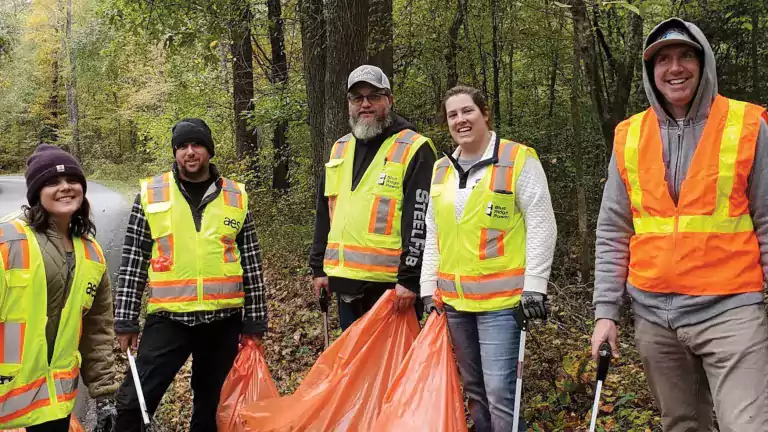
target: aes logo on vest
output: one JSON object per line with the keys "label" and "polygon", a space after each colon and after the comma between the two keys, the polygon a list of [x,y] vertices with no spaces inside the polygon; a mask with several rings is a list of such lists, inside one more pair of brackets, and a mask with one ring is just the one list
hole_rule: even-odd
{"label": "aes logo on vest", "polygon": [[97,287],[94,283],[90,282],[88,282],[86,290],[86,294],[90,295],[93,298],[95,298]]}
{"label": "aes logo on vest", "polygon": [[228,218],[230,217],[225,217],[224,221],[224,225],[230,227],[231,227],[237,230],[240,230],[241,224],[240,222],[234,219]]}

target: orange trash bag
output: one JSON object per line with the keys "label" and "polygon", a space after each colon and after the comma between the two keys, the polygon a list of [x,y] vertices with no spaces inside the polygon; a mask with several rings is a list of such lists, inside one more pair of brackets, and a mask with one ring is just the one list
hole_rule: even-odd
{"label": "orange trash bag", "polygon": [[[70,419],[70,423],[68,431],[71,432],[85,432],[83,427],[78,420],[75,415],[71,415]],[[26,429],[22,428],[18,428],[20,429],[15,429],[3,431],[1,432],[25,432]]]}
{"label": "orange trash bag", "polygon": [[396,295],[392,289],[383,295],[372,309],[343,333],[317,360],[294,394],[276,399],[256,402],[241,409],[241,418],[245,421],[248,431],[265,431],[340,432],[369,431],[379,415],[385,394],[420,330],[413,311],[398,313],[395,308]]}
{"label": "orange trash bag", "polygon": [[280,397],[272,379],[263,354],[263,348],[252,340],[246,339],[245,343],[241,348],[223,385],[220,398],[219,406],[217,410],[217,425],[219,430],[230,432],[242,432],[246,431],[243,421],[239,417],[239,413],[242,407],[253,402],[266,399]]}
{"label": "orange trash bag", "polygon": [[386,395],[381,413],[371,432],[388,432],[418,430],[426,430],[438,432],[467,432],[467,427],[464,412],[464,403],[458,373],[450,343],[446,316],[433,311],[401,367]]}

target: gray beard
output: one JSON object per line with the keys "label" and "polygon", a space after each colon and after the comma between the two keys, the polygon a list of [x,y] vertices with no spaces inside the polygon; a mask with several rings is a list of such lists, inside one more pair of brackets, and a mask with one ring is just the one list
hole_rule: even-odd
{"label": "gray beard", "polygon": [[349,119],[349,124],[352,129],[353,134],[357,139],[364,140],[368,140],[377,136],[383,132],[388,127],[392,125],[394,121],[391,114],[388,114],[384,120],[375,119],[377,120],[372,124],[365,123],[351,117]]}

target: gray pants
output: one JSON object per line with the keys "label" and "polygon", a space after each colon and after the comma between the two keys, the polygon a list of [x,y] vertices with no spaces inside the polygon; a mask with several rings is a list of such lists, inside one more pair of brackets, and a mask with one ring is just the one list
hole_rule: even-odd
{"label": "gray pants", "polygon": [[664,432],[697,432],[714,430],[713,401],[720,432],[768,432],[768,320],[763,304],[757,304],[732,309],[704,322],[672,330],[637,317],[635,324],[635,342],[642,359],[648,382],[655,399],[661,410]]}

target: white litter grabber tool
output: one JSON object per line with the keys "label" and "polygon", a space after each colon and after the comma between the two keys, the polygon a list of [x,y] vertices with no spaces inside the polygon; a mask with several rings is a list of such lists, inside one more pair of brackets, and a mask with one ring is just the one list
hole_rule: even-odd
{"label": "white litter grabber tool", "polygon": [[527,320],[524,315],[521,306],[519,306],[515,312],[515,316],[517,323],[521,330],[517,369],[517,373],[515,393],[515,400],[513,422],[513,426],[512,431],[517,432],[519,429],[519,422],[521,405],[523,382],[523,373],[526,337],[527,329]]}
{"label": "white litter grabber tool", "polygon": [[135,360],[131,352],[130,348],[127,349],[127,354],[132,375],[144,423],[144,430],[150,430],[150,418],[147,410],[142,388],[137,369]]}
{"label": "white litter grabber tool", "polygon": [[599,408],[600,396],[603,382],[605,381],[610,362],[612,355],[612,351],[609,342],[604,342],[599,349],[599,354],[597,374],[597,381],[595,393],[595,397],[592,409],[591,421],[589,431],[594,432],[595,431],[597,415]]}

